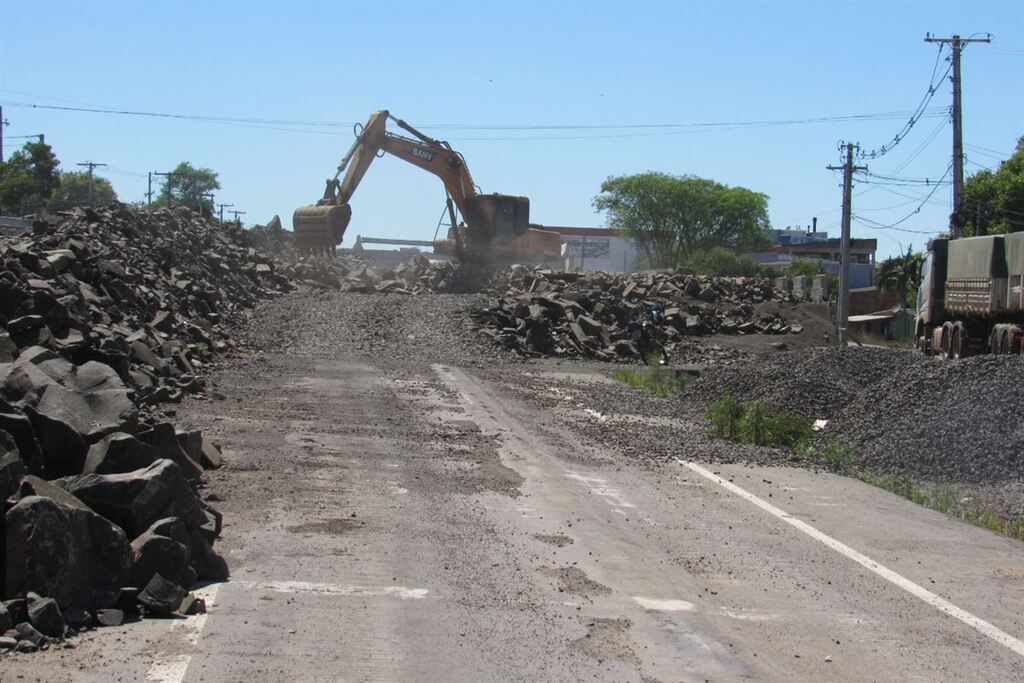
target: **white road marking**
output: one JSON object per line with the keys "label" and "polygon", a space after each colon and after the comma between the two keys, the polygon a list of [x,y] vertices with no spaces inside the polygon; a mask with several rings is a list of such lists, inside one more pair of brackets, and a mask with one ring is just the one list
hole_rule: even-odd
{"label": "white road marking", "polygon": [[695,608],[694,604],[686,601],[675,599],[664,599],[635,596],[632,599],[645,610],[664,611],[691,611]]}
{"label": "white road marking", "polygon": [[365,587],[300,581],[243,581],[238,583],[248,588],[252,588],[287,593],[319,593],[335,595],[374,596],[393,596],[402,599],[421,599],[426,597],[429,592],[427,589],[398,586]]}
{"label": "white road marking", "polygon": [[749,492],[694,463],[677,459],[677,462],[751,503],[857,563],[930,605],[970,626],[986,636],[1010,649],[1019,655],[1024,656],[1024,641],[1014,637],[982,619],[964,610],[855,550]]}
{"label": "white road marking", "polygon": [[[146,678],[147,683],[180,683],[184,678],[192,658],[193,653],[171,655],[159,653],[147,671]],[[184,631],[186,640],[190,647],[196,646],[207,621],[208,614],[200,614],[171,622],[171,629],[177,631]],[[213,584],[193,591],[194,595],[204,600],[208,609],[213,607],[221,584]]]}
{"label": "white road marking", "polygon": [[606,500],[612,507],[621,512],[623,508],[628,509],[635,508],[635,505],[627,501],[618,489],[607,486],[607,480],[599,477],[587,476],[571,471],[567,471],[565,476],[576,481],[589,486],[589,490],[596,495]]}

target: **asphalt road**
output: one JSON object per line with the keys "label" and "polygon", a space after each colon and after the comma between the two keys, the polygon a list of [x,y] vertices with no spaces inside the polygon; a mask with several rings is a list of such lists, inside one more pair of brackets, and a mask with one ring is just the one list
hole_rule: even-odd
{"label": "asphalt road", "polygon": [[1024,675],[1024,545],[953,520],[851,479],[797,469],[643,462],[573,432],[555,415],[458,366],[387,359],[258,355],[219,376],[218,389],[227,400],[186,403],[178,413],[182,423],[202,428],[224,445],[226,468],[208,475],[226,522],[222,547],[234,571],[231,581],[202,589],[210,604],[208,615],[175,621],[155,620],[91,632],[75,640],[76,648],[0,659],[0,680],[148,681],[732,681],[736,680],[1013,681]]}

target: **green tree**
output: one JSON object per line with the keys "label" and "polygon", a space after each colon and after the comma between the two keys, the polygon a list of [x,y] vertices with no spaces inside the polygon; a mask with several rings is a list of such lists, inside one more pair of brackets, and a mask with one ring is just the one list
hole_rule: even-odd
{"label": "green tree", "polygon": [[162,188],[154,202],[158,206],[184,206],[211,216],[213,212],[213,200],[208,195],[220,188],[218,173],[206,168],[196,168],[187,162],[181,162],[171,173],[170,177],[165,177]]}
{"label": "green tree", "polygon": [[[48,208],[55,210],[66,209],[76,205],[89,205],[89,174],[85,172],[67,172],[60,175],[60,186],[55,190],[48,203]],[[117,195],[109,180],[93,175],[93,206],[103,206],[117,201]]]}
{"label": "green tree", "polygon": [[917,289],[919,285],[921,264],[923,259],[923,254],[919,252],[913,252],[909,247],[906,253],[897,255],[883,261],[879,264],[876,278],[882,292],[895,292],[906,306],[911,306],[916,297]]}
{"label": "green tree", "polygon": [[766,245],[768,225],[767,196],[741,187],[729,187],[708,179],[691,176],[673,176],[665,173],[650,172],[641,174],[608,178],[601,186],[601,193],[593,199],[596,210],[606,212],[608,225],[634,240],[650,267],[670,267],[683,263],[695,252],[721,247],[737,251],[752,250]]}
{"label": "green tree", "polygon": [[1000,164],[996,171],[982,170],[967,179],[964,184],[964,202],[965,234],[970,235],[1003,233],[1024,231],[1024,135],[1018,140],[1014,153]]}
{"label": "green tree", "polygon": [[48,200],[60,184],[59,163],[50,146],[42,142],[30,142],[25,144],[21,150],[15,151],[6,162],[0,162],[0,212],[7,214],[22,215],[41,211]]}

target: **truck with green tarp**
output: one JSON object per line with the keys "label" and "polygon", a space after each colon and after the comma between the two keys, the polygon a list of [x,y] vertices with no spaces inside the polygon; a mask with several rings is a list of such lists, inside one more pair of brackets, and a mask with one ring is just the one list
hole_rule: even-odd
{"label": "truck with green tarp", "polygon": [[954,358],[981,353],[1005,354],[1020,353],[1024,337],[1024,233],[953,239],[934,239],[929,244],[927,253],[922,263],[920,284],[918,293],[915,335],[918,348],[925,353]]}

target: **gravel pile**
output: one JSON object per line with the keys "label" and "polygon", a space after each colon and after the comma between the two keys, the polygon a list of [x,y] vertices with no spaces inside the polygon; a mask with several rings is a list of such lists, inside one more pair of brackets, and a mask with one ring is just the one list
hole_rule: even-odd
{"label": "gravel pile", "polygon": [[879,380],[856,396],[837,417],[832,427],[857,448],[859,455],[872,469],[895,472],[908,472],[921,478],[971,483],[1023,481],[1024,477],[1024,366],[1020,357],[996,357],[981,356],[954,362],[918,358]]}
{"label": "gravel pile", "polygon": [[814,419],[831,419],[841,413],[858,396],[888,376],[927,360],[913,353],[879,348],[852,348],[819,347],[806,350],[750,357],[747,362],[713,369],[689,386],[685,398],[706,406],[727,393],[744,402],[762,400],[776,407]]}
{"label": "gravel pile", "polygon": [[923,479],[967,483],[992,483],[1024,480],[1024,365],[1019,357],[1004,358],[981,356],[954,362],[925,357],[913,352],[878,348],[823,348],[753,358],[749,363],[714,368],[690,386],[681,399],[703,407],[727,392],[742,401],[762,400],[774,406],[812,418],[831,420],[824,433],[837,435],[853,446],[860,460],[875,471],[910,474]]}

